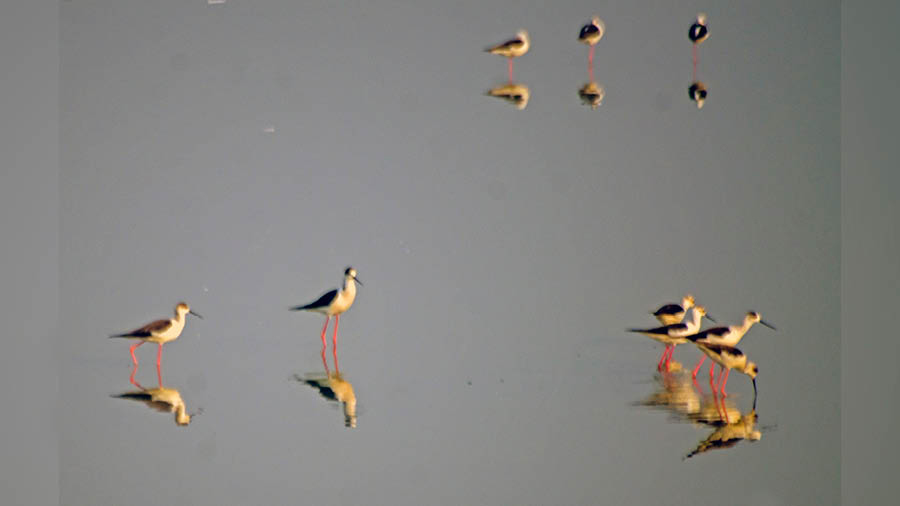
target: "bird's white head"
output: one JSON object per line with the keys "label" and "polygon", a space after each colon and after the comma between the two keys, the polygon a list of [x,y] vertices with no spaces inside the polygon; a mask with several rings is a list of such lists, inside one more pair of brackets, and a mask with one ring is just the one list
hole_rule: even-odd
{"label": "bird's white head", "polygon": [[757,377],[759,369],[757,365],[753,362],[748,360],[743,368],[743,372],[753,379]]}
{"label": "bird's white head", "polygon": [[184,317],[187,314],[191,314],[198,317],[202,319],[203,317],[197,313],[192,310],[188,304],[184,302],[180,302],[175,309],[176,315],[180,318]]}
{"label": "bird's white head", "polygon": [[520,29],[516,34],[518,38],[527,44],[530,41],[528,32],[524,29]]}
{"label": "bird's white head", "polygon": [[695,305],[695,301],[694,297],[690,294],[688,294],[683,297],[682,302],[682,307],[686,310],[694,306]]}
{"label": "bird's white head", "polygon": [[699,13],[697,16],[696,21],[698,24],[703,25],[705,26],[707,21],[707,15],[704,13]]}
{"label": "bird's white head", "polygon": [[693,309],[696,314],[700,315],[700,317],[705,317],[707,316],[707,312],[705,308],[705,307],[698,305],[693,308]]}
{"label": "bird's white head", "polygon": [[776,330],[773,325],[761,319],[761,315],[755,311],[749,311],[745,316],[745,324],[750,325],[757,323],[759,323],[773,330]]}
{"label": "bird's white head", "polygon": [[361,281],[358,278],[356,269],[353,268],[348,266],[345,270],[345,279],[347,280],[351,280],[362,285]]}

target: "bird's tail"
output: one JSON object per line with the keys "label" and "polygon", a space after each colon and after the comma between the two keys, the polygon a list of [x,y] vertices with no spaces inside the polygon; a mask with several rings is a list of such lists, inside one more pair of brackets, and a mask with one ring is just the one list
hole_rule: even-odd
{"label": "bird's tail", "polygon": [[309,309],[313,306],[309,304],[305,305],[299,306],[297,306],[289,308],[290,311],[300,311]]}
{"label": "bird's tail", "polygon": [[626,329],[627,332],[638,333],[644,332],[645,331],[644,329],[630,328],[631,329]]}
{"label": "bird's tail", "polygon": [[126,333],[122,334],[110,335],[109,338],[134,338],[138,337],[133,334],[129,333]]}

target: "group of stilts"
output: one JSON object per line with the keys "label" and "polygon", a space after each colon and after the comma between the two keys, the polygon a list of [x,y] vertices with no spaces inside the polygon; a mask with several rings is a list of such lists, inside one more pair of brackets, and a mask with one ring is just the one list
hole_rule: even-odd
{"label": "group of stilts", "polygon": [[[176,304],[174,317],[154,321],[131,331],[112,335],[111,338],[122,338],[136,341],[129,349],[134,367],[131,372],[130,381],[138,390],[123,393],[114,397],[140,401],[155,409],[174,412],[177,425],[188,425],[192,416],[185,411],[185,404],[177,389],[167,388],[162,385],[161,363],[163,345],[179,338],[185,327],[187,314],[203,319],[201,315],[191,309],[186,302]],[[322,348],[322,359],[326,373],[326,377],[309,377],[301,380],[306,384],[314,386],[320,390],[329,389],[333,393],[333,397],[344,405],[347,427],[356,427],[355,402],[352,387],[341,375],[337,363],[337,334],[340,315],[347,311],[353,304],[356,294],[356,284],[362,284],[354,268],[348,266],[344,272],[344,281],[340,288],[328,291],[312,302],[307,304],[291,307],[291,311],[308,311],[320,313],[327,317],[321,334]],[[158,347],[156,364],[157,368],[158,388],[146,388],[134,379],[139,365],[135,352],[141,345],[148,342],[156,343]],[[329,370],[325,359],[327,327],[332,315],[335,319],[332,340],[335,368],[334,374]]]}
{"label": "group of stilts", "polygon": [[[727,396],[725,388],[730,370],[735,369],[749,376],[752,380],[755,394],[756,390],[756,380],[759,370],[757,365],[753,362],[736,346],[755,323],[759,323],[774,330],[774,326],[763,320],[758,312],[752,311],[746,313],[742,323],[738,325],[716,327],[700,331],[703,317],[715,322],[703,306],[697,305],[693,296],[687,294],[679,304],[668,304],[661,307],[651,314],[663,325],[659,327],[643,329],[633,328],[628,331],[643,334],[666,345],[657,366],[658,370],[668,370],[674,349],[679,344],[692,343],[704,354],[692,373],[692,377],[696,377],[707,356],[712,360],[709,371],[710,381],[722,396]],[[714,383],[714,369],[716,363],[721,367],[718,382]],[[688,311],[692,312],[691,321],[683,322],[684,318]]]}
{"label": "group of stilts", "polygon": [[[488,90],[487,95],[504,99],[522,110],[526,107],[530,98],[530,90],[526,85],[513,82],[513,60],[524,55],[531,49],[531,40],[527,31],[523,29],[518,31],[515,37],[502,43],[486,48],[486,52],[507,58],[508,82]],[[584,103],[595,109],[601,104],[605,94],[604,88],[595,82],[593,64],[595,48],[606,32],[605,23],[597,16],[593,16],[590,21],[581,27],[577,40],[589,46],[588,63],[588,71],[589,81],[579,89],[578,94]],[[698,108],[702,108],[707,96],[707,87],[697,79],[697,47],[709,37],[709,31],[706,22],[706,15],[701,13],[690,27],[688,35],[692,43],[692,81],[689,87],[689,96],[696,104]]]}

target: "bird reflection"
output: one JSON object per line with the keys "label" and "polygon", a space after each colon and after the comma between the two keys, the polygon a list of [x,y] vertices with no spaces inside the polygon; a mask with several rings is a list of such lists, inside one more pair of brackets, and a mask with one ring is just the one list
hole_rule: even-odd
{"label": "bird reflection", "polygon": [[138,368],[135,364],[129,381],[139,389],[112,396],[116,398],[128,399],[144,403],[149,408],[165,413],[174,413],[174,419],[177,426],[187,426],[192,418],[192,414],[187,413],[185,403],[178,389],[162,386],[161,371],[157,366],[158,388],[146,388],[133,378]]}
{"label": "bird reflection", "polygon": [[690,416],[702,410],[699,392],[692,383],[691,377],[681,372],[681,368],[679,362],[672,362],[669,367],[676,372],[663,371],[655,376],[658,384],[658,389],[649,396],[636,404],[641,406],[667,409],[680,416]]}
{"label": "bird reflection", "polygon": [[[696,422],[715,427],[713,432],[684,457],[686,459],[711,450],[731,448],[743,440],[756,441],[760,440],[763,432],[757,427],[758,417],[755,404],[751,410],[746,413],[741,413],[733,402],[719,395],[714,391],[712,395],[705,397],[703,405],[699,414],[691,418]],[[710,404],[714,405],[712,409],[707,409]]]}
{"label": "bird reflection", "polygon": [[704,105],[705,101],[707,97],[707,89],[705,84],[699,81],[695,81],[690,85],[689,90],[689,96],[691,100],[695,102],[698,109],[701,109]]}
{"label": "bird reflection", "polygon": [[308,374],[303,377],[295,374],[294,379],[318,390],[321,396],[327,400],[337,402],[342,405],[344,417],[344,423],[347,428],[357,428],[357,418],[356,409],[357,401],[352,384],[344,378],[339,369],[336,349],[333,354],[335,369],[333,373],[329,370],[325,354],[325,348],[323,347],[321,353],[325,374],[315,373]]}
{"label": "bird reflection", "polygon": [[496,97],[504,100],[514,105],[517,109],[522,110],[527,106],[530,98],[530,89],[525,84],[513,83],[512,82],[495,87],[487,91],[485,95]]}
{"label": "bird reflection", "polygon": [[602,101],[605,95],[605,91],[603,87],[599,85],[594,81],[590,81],[582,86],[578,91],[578,95],[584,104],[589,106],[595,111],[602,103]]}

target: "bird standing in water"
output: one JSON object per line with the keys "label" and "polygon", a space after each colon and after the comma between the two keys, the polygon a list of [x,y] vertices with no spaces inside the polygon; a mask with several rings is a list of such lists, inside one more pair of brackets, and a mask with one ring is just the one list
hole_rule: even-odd
{"label": "bird standing in water", "polygon": [[578,41],[590,46],[588,62],[590,81],[593,81],[593,59],[596,44],[601,40],[605,32],[605,26],[602,20],[597,16],[593,16],[590,22],[582,27],[579,34]]}
{"label": "bird standing in water", "polygon": [[516,37],[500,44],[485,49],[486,52],[506,57],[508,60],[508,72],[509,82],[513,83],[513,59],[521,56],[527,53],[530,48],[530,39],[527,31],[523,29],[518,31]]}
{"label": "bird standing in water", "polygon": [[355,299],[356,293],[356,283],[362,284],[357,277],[357,271],[350,266],[345,269],[343,284],[341,288],[329,291],[321,296],[316,300],[308,304],[289,308],[293,311],[308,311],[317,312],[325,315],[326,319],[322,330],[321,337],[323,348],[326,346],[325,336],[328,324],[331,316],[335,316],[335,323],[333,333],[333,346],[336,350],[336,340],[338,329],[340,315],[348,310],[352,305]]}
{"label": "bird standing in water", "polygon": [[180,336],[184,328],[187,314],[191,314],[202,319],[202,317],[191,309],[187,303],[181,302],[175,308],[175,317],[170,319],[161,319],[129,332],[109,336],[112,338],[124,338],[137,339],[140,341],[131,346],[130,351],[134,365],[137,366],[138,362],[134,353],[137,348],[146,342],[154,342],[158,344],[157,367],[161,362],[161,356],[163,344],[176,339]]}

